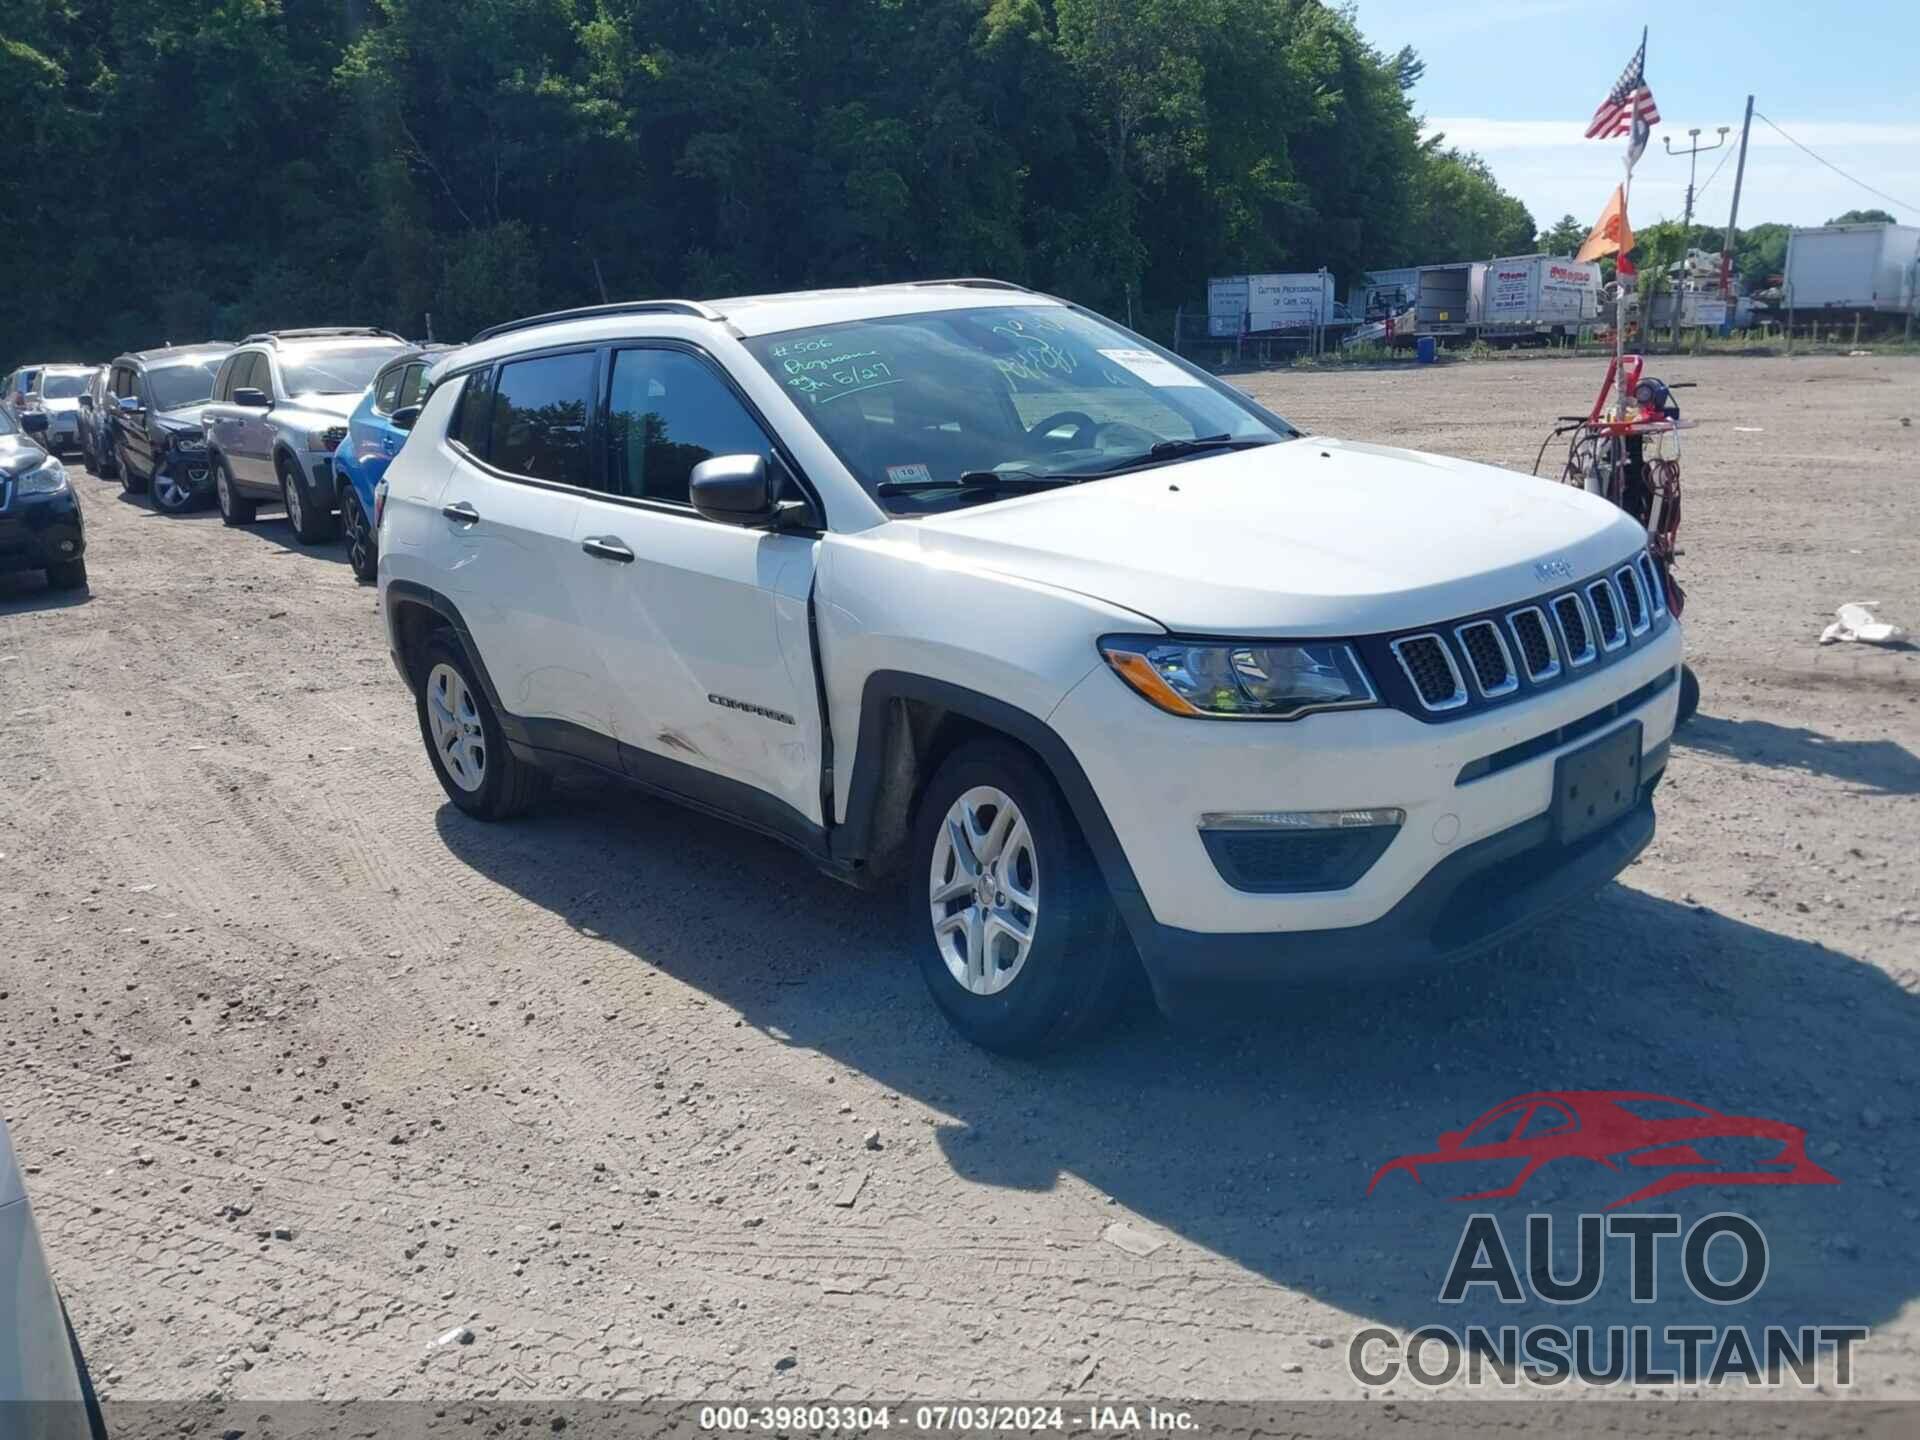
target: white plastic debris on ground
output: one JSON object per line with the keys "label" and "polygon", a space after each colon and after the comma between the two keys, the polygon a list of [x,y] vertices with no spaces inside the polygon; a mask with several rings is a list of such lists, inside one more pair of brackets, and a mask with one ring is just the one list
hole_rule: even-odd
{"label": "white plastic debris on ground", "polygon": [[1872,614],[1872,608],[1880,601],[1859,603],[1850,602],[1839,606],[1836,621],[1828,625],[1820,636],[1819,643],[1860,642],[1875,644],[1898,644],[1907,640],[1907,631],[1900,626],[1879,620]]}

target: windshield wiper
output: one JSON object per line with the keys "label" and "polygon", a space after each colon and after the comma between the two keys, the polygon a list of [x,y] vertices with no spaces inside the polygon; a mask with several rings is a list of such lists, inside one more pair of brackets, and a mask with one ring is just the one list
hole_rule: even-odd
{"label": "windshield wiper", "polygon": [[956,480],[883,481],[875,487],[875,493],[881,498],[967,492],[1024,493],[1079,483],[1080,476],[1021,472],[971,471],[963,474]]}
{"label": "windshield wiper", "polygon": [[1084,478],[1116,475],[1206,453],[1257,448],[1281,442],[1277,438],[1237,437],[1222,434],[1188,439],[1160,441],[1145,452],[1126,457],[1106,467],[1077,473]]}

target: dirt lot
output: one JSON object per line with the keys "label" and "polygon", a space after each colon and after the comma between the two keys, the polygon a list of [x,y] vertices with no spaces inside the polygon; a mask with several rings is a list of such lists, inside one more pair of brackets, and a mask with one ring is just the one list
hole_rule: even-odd
{"label": "dirt lot", "polygon": [[[1864,599],[1920,630],[1920,361],[1875,358],[1673,360],[1656,366],[1704,424],[1688,442],[1687,622],[1705,705],[1675,751],[1653,850],[1591,905],[1500,956],[1407,986],[1311,993],[1235,1029],[1192,1033],[1142,1013],[1101,1045],[1043,1065],[1003,1062],[956,1043],[921,992],[898,902],[850,893],[780,848],[667,806],[569,790],[531,821],[488,829],[443,803],[385,649],[371,589],[355,585],[339,548],[301,552],[277,515],[236,533],[210,513],[168,520],[73,466],[89,517],[93,595],[79,603],[0,577],[0,687],[6,734],[0,829],[0,1097],[78,1333],[109,1396],[1022,1396],[1072,1393],[1267,1398],[1354,1394],[1344,1348],[1358,1326],[1540,1319],[1543,1305],[1449,1313],[1434,1298],[1467,1209],[1407,1185],[1365,1195],[1373,1169],[1517,1093],[1550,1087],[1648,1090],[1799,1124],[1839,1187],[1687,1191],[1652,1208],[1754,1215],[1771,1242],[1768,1283],[1740,1319],[1872,1325],[1858,1380],[1871,1396],[1920,1394],[1920,654],[1814,644],[1836,604]],[[1537,360],[1248,378],[1249,388],[1307,427],[1526,467],[1551,416],[1586,407],[1595,364]],[[1490,1209],[1569,1215],[1619,1197],[1558,1180]],[[1582,1318],[1647,1320],[1613,1283]],[[1666,1291],[1653,1319],[1729,1320]],[[433,1337],[464,1322],[475,1341],[428,1354]]]}

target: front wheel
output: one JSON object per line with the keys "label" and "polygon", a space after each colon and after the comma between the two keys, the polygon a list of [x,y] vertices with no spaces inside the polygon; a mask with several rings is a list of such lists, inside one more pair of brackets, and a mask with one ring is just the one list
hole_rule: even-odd
{"label": "front wheel", "polygon": [[178,515],[186,512],[194,507],[198,493],[191,482],[191,470],[184,476],[177,476],[169,470],[156,470],[150,486],[150,501],[156,510],[169,515]]}
{"label": "front wheel", "polygon": [[216,501],[224,524],[231,527],[248,525],[254,521],[256,514],[256,502],[243,498],[238,492],[229,466],[223,456],[214,461]]}
{"label": "front wheel", "polygon": [[377,579],[377,538],[359,501],[357,489],[348,481],[342,484],[342,522],[348,545],[348,558],[351,569],[358,580],[370,584]]}
{"label": "front wheel", "polygon": [[1690,666],[1683,664],[1676,722],[1676,726],[1686,723],[1696,716],[1700,701],[1700,688],[1697,676]]}
{"label": "front wheel", "polygon": [[336,530],[334,517],[330,510],[324,510],[316,503],[295,463],[282,459],[279,469],[283,500],[290,525],[299,541],[305,545],[318,544],[335,538]]}
{"label": "front wheel", "polygon": [[997,738],[965,744],[943,764],[921,797],[914,832],[914,879],[909,888],[921,970],[935,1001],[963,1036],[985,1049],[1014,1054],[1037,1054],[1063,1047],[1108,1022],[1123,997],[1130,968],[1116,912],[1093,857],[1054,782],[1028,750]]}

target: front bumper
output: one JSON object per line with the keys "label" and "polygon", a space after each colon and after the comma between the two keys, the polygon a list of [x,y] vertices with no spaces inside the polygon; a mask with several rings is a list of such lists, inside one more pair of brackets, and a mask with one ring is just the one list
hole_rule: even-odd
{"label": "front bumper", "polygon": [[[78,502],[70,489],[57,495],[23,497],[12,494],[6,507],[0,510],[0,571],[33,570],[80,558],[85,552],[84,524]],[[0,491],[10,488],[0,483]]]}
{"label": "front bumper", "polygon": [[[1643,802],[1645,834],[1632,816],[1569,853],[1542,852],[1558,757],[1631,720],[1642,724],[1644,777],[1653,777],[1674,727],[1683,639],[1677,625],[1587,679],[1450,723],[1428,724],[1391,708],[1320,715],[1289,723],[1183,720],[1147,707],[1103,666],[1090,673],[1052,714],[1049,723],[1073,751],[1105,812],[1138,890],[1116,886],[1116,900],[1154,979],[1244,971],[1279,980],[1324,969],[1345,973],[1390,952],[1414,963],[1499,938],[1510,911],[1522,922],[1557,902],[1563,888],[1595,890],[1632,859],[1651,834],[1651,809]],[[1340,890],[1257,894],[1228,883],[1202,837],[1200,817],[1221,812],[1348,810],[1389,806],[1406,812],[1398,833],[1356,882]],[[1543,872],[1492,907],[1485,935],[1437,918],[1487,865],[1514,863]]]}
{"label": "front bumper", "polygon": [[209,452],[202,447],[196,450],[169,448],[156,466],[157,471],[165,473],[170,479],[189,488],[196,496],[203,497],[213,495],[215,487],[214,472]]}

